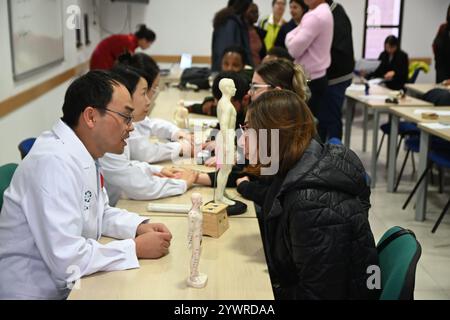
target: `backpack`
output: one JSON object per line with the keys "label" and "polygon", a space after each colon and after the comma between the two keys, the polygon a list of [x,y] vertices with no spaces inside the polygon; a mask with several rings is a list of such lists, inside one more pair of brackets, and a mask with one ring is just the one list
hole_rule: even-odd
{"label": "backpack", "polygon": [[191,67],[193,68],[188,68],[183,71],[180,82],[180,87],[186,88],[187,83],[194,85],[198,87],[198,89],[210,89],[209,78],[211,74],[211,69],[204,67]]}

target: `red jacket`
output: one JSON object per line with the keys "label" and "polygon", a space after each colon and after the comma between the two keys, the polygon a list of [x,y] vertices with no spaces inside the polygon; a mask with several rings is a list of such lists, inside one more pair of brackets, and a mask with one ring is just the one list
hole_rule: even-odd
{"label": "red jacket", "polygon": [[99,43],[93,53],[91,58],[90,65],[91,70],[99,69],[104,70],[108,70],[112,68],[116,62],[119,56],[127,52],[134,53],[138,46],[138,40],[135,35],[131,34],[129,35],[113,35],[106,38]]}

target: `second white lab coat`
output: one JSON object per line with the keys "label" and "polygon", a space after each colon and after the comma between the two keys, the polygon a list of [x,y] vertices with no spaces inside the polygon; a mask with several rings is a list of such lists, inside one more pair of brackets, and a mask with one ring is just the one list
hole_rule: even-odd
{"label": "second white lab coat", "polygon": [[[144,162],[153,163],[170,160],[176,158],[179,154],[181,150],[181,144],[178,142],[167,142],[168,141],[174,141],[178,140],[177,134],[181,129],[167,121],[159,119],[151,119],[147,117],[142,121],[134,123],[134,131],[130,133],[130,137],[127,142],[130,150],[130,159]],[[161,140],[165,140],[166,142],[150,142],[150,137],[156,137]]]}
{"label": "second white lab coat", "polygon": [[[185,193],[187,189],[187,185],[184,180],[155,177],[154,173],[160,173],[162,167],[154,165],[148,163],[148,152],[145,148],[145,145],[151,147],[149,141],[149,135],[159,134],[160,137],[171,137],[181,129],[163,120],[154,121],[147,118],[142,122],[135,125],[138,129],[131,132],[123,154],[119,155],[107,153],[104,157],[99,160],[104,173],[106,188],[111,204],[115,206],[120,198],[127,198],[135,200],[151,200],[178,195]],[[175,152],[174,156],[179,154],[179,148],[167,152]],[[139,159],[134,159],[133,155]]]}
{"label": "second white lab coat", "polygon": [[[149,219],[127,211],[110,207],[105,189],[101,185],[101,178],[95,162],[83,144],[68,126],[59,120],[51,131],[43,133],[37,140],[29,154],[18,168],[9,187],[4,195],[4,202],[0,216],[0,299],[65,299],[70,291],[70,284],[84,276],[100,271],[109,271],[139,268],[134,239],[138,225]],[[97,242],[102,235],[118,239],[128,239],[104,244]]]}

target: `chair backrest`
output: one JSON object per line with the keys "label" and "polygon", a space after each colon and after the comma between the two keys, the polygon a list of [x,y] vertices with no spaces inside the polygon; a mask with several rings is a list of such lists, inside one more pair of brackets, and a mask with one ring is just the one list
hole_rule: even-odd
{"label": "chair backrest", "polygon": [[449,106],[450,104],[450,90],[438,88],[429,91],[423,95],[422,99],[428,102],[432,103],[436,106]]}
{"label": "chair backrest", "polygon": [[379,264],[381,272],[381,280],[382,290],[380,300],[414,300],[414,294],[416,267],[421,255],[421,247],[412,231],[399,227],[393,227],[386,232],[380,240],[377,246],[379,260]]}
{"label": "chair backrest", "polygon": [[3,195],[5,191],[9,186],[15,171],[18,165],[16,164],[7,164],[5,165],[0,167],[0,210],[1,210],[3,203]]}
{"label": "chair backrest", "polygon": [[34,144],[36,140],[36,138],[30,138],[26,139],[19,144],[18,148],[21,154],[21,158],[24,159],[25,157],[29,152]]}

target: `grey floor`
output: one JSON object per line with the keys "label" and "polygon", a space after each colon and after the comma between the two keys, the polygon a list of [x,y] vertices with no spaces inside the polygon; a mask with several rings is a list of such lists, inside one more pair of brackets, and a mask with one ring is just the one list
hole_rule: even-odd
{"label": "grey floor", "polygon": [[[386,230],[393,226],[400,226],[413,230],[422,247],[422,253],[416,273],[415,300],[428,299],[450,299],[450,213],[449,211],[435,234],[431,234],[431,229],[450,196],[449,172],[445,172],[444,194],[439,194],[437,185],[430,185],[428,192],[427,218],[425,222],[418,222],[414,220],[414,201],[411,202],[406,210],[400,209],[414,185],[418,174],[412,174],[413,169],[411,160],[408,161],[404,174],[397,193],[386,193],[387,179],[386,157],[387,143],[386,138],[378,163],[377,186],[373,189],[371,198],[372,208],[369,216],[372,230],[377,242]],[[367,152],[362,152],[362,116],[356,116],[353,125],[351,143],[351,149],[357,153],[363,162],[366,169],[369,173],[373,131],[369,130]],[[397,163],[397,170],[399,170],[405,154],[402,146]],[[387,121],[387,117],[382,117],[381,124]],[[415,157],[416,168],[418,164],[418,153]],[[381,140],[381,131],[379,137]]]}

